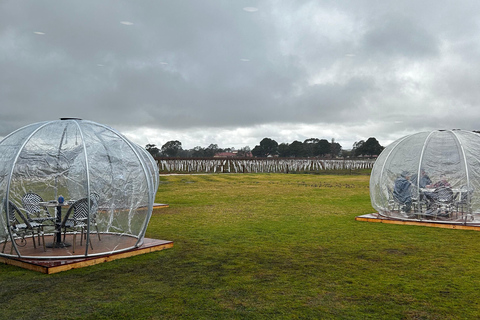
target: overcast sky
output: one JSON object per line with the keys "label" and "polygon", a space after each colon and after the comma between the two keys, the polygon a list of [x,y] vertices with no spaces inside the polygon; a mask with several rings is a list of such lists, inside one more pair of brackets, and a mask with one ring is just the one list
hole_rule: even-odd
{"label": "overcast sky", "polygon": [[0,0],[0,137],[30,123],[67,117],[79,117],[111,126],[142,146],[150,143],[159,146],[170,140],[181,140],[184,149],[216,143],[221,147],[255,147],[265,136],[280,142],[303,141],[308,138],[333,139],[349,150],[354,142],[374,137],[384,146],[405,135],[421,131],[458,128],[468,130],[480,130],[480,1],[436,1],[324,0],[304,1],[270,0],[236,0],[48,1]]}

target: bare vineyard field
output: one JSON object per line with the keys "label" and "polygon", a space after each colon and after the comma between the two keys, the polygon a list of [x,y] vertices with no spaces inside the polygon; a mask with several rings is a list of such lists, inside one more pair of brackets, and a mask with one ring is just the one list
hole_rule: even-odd
{"label": "bare vineyard field", "polygon": [[327,172],[332,170],[355,171],[373,168],[374,160],[352,160],[308,159],[157,159],[158,166],[160,173],[300,173],[318,173]]}

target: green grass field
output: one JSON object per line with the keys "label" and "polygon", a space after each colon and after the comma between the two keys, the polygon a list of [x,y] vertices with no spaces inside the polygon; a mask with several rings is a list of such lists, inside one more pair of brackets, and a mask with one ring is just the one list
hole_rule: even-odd
{"label": "green grass field", "polygon": [[480,314],[480,280],[479,232],[361,222],[355,221],[356,216],[374,212],[369,200],[369,175],[235,174],[162,176],[156,201],[171,206],[154,212],[147,231],[146,237],[175,241],[174,248],[79,269],[48,275],[0,264],[0,319],[302,319],[477,319]]}

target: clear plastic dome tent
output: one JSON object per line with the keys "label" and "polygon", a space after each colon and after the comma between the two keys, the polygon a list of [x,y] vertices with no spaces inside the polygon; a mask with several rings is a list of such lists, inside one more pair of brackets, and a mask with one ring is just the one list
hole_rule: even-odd
{"label": "clear plastic dome tent", "polygon": [[372,205],[382,217],[406,220],[425,220],[437,222],[470,224],[479,223],[480,215],[480,135],[473,132],[461,130],[440,130],[429,132],[423,132],[407,136],[397,140],[384,149],[374,164],[370,179],[370,192]]}
{"label": "clear plastic dome tent", "polygon": [[142,245],[146,229],[152,213],[154,200],[159,181],[158,168],[154,160],[146,150],[130,141],[112,128],[90,121],[69,118],[32,124],[17,130],[0,141],[0,196],[2,200],[0,208],[0,256],[46,259],[96,256],[129,250]]}

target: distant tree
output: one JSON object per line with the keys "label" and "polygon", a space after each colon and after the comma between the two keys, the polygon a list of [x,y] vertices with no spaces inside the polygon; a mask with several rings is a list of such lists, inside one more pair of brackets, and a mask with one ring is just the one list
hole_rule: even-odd
{"label": "distant tree", "polygon": [[179,150],[179,151],[176,156],[182,158],[191,158],[192,156],[193,150],[191,149],[183,149]]}
{"label": "distant tree", "polygon": [[376,155],[378,155],[383,151],[384,147],[380,145],[376,138],[372,137],[370,137],[365,143],[363,146],[364,152],[364,154],[371,156]]}
{"label": "distant tree", "polygon": [[343,158],[348,158],[352,157],[352,150],[343,150],[342,149],[341,154]]}
{"label": "distant tree", "polygon": [[197,146],[192,149],[192,156],[195,157],[205,157],[205,149],[199,146]]}
{"label": "distant tree", "polygon": [[338,143],[332,138],[332,140],[330,144],[330,152],[332,156],[332,157],[336,157],[340,155],[342,151],[342,148],[340,144]]}
{"label": "distant tree", "polygon": [[277,155],[278,153],[278,144],[276,141],[269,138],[264,138],[260,143],[260,145],[254,146],[256,147],[252,150],[252,154],[257,157],[265,157],[271,155]]}
{"label": "distant tree", "polygon": [[245,147],[239,149],[237,153],[238,156],[243,157],[249,156],[249,155],[251,151],[249,146],[245,146]]}
{"label": "distant tree", "polygon": [[251,151],[253,156],[256,157],[265,157],[265,155],[261,147],[259,146],[261,145],[256,145]]}
{"label": "distant tree", "polygon": [[204,151],[205,157],[212,157],[217,153],[222,151],[218,146],[217,144],[210,144]]}
{"label": "distant tree", "polygon": [[305,156],[304,145],[302,142],[294,140],[289,146],[289,152],[290,156],[299,157],[303,157]]}
{"label": "distant tree", "polygon": [[266,156],[271,155],[277,155],[278,151],[278,144],[275,140],[268,138],[264,138],[260,143],[260,145],[264,151]]}
{"label": "distant tree", "polygon": [[158,156],[160,151],[160,149],[155,146],[157,145],[153,144],[147,144],[146,146],[146,150],[154,157]]}
{"label": "distant tree", "polygon": [[304,152],[304,156],[308,157],[312,157],[317,156],[318,143],[320,142],[320,139],[316,138],[308,138],[310,139],[306,139],[303,143]]}
{"label": "distant tree", "polygon": [[290,155],[289,148],[289,144],[287,143],[281,143],[278,147],[278,155],[281,157],[289,157]]}
{"label": "distant tree", "polygon": [[360,141],[354,143],[353,147],[352,152],[354,156],[365,155],[369,156],[378,155],[383,151],[384,147],[380,145],[378,141],[374,137],[370,137],[367,141],[360,140]]}
{"label": "distant tree", "polygon": [[169,141],[162,146],[161,151],[163,155],[169,157],[173,157],[177,156],[180,150],[182,150],[182,145],[180,141],[176,140],[172,141]]}
{"label": "distant tree", "polygon": [[331,145],[329,141],[325,139],[321,139],[317,144],[316,151],[315,155],[318,156],[326,156],[326,155],[331,153]]}
{"label": "distant tree", "polygon": [[363,140],[362,140],[355,142],[353,145],[352,152],[352,156],[357,157],[363,154],[363,146],[365,143],[365,141]]}

